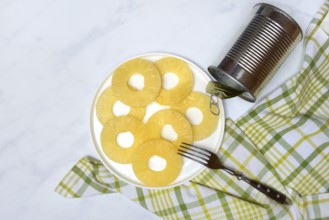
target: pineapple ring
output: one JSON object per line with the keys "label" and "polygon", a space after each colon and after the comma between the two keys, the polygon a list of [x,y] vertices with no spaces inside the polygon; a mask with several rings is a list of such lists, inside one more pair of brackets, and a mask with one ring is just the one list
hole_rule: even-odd
{"label": "pineapple ring", "polygon": [[159,104],[166,105],[172,105],[180,102],[189,95],[193,88],[194,81],[193,74],[191,70],[186,62],[177,58],[171,57],[167,57],[159,60],[155,62],[156,67],[158,68],[162,77],[167,73],[174,73],[178,77],[179,81],[177,85],[173,88],[168,90],[163,88],[160,91],[159,95],[156,100]]}
{"label": "pineapple ring", "polygon": [[[193,139],[192,127],[186,117],[181,113],[177,111],[168,109],[169,110],[161,110],[152,115],[148,121],[147,121],[146,125],[148,137],[149,140],[154,139],[164,139],[168,141],[173,143],[174,145],[178,146],[183,142],[192,143]],[[161,134],[164,127],[167,124],[172,126],[172,127],[177,135],[177,139],[173,140],[163,138]]]}
{"label": "pineapple ring", "polygon": [[[137,178],[147,186],[166,186],[173,182],[180,174],[183,163],[182,157],[177,154],[177,149],[174,145],[169,142],[162,140],[154,140],[145,143],[139,146],[136,150],[132,158],[132,167],[135,174]],[[167,166],[163,170],[159,171],[155,171],[150,168],[148,164],[149,160],[153,156],[158,156],[163,158],[167,161]]]}
{"label": "pineapple ring", "polygon": [[196,125],[192,124],[193,136],[195,141],[203,139],[209,136],[214,132],[217,127],[218,121],[218,116],[213,115],[209,110],[209,98],[210,97],[205,94],[198,92],[192,92],[187,98],[180,103],[172,107],[176,110],[186,115],[187,112],[190,107],[195,107],[199,109],[202,113],[203,117],[203,119],[200,124]]}
{"label": "pineapple ring", "polygon": [[[97,101],[96,106],[96,113],[97,117],[101,124],[105,125],[104,124],[111,119],[116,117],[113,112],[113,108],[116,102],[119,101],[115,96],[111,87],[108,87],[102,92]],[[144,116],[145,116],[146,108],[137,108],[131,107],[129,113],[127,114],[136,118],[136,119],[143,120]]]}
{"label": "pineapple ring", "polygon": [[[120,100],[127,105],[135,107],[142,107],[146,106],[150,103],[155,100],[159,93],[161,88],[161,77],[158,70],[154,64],[150,61],[141,58],[137,58],[128,61],[119,66],[113,73],[112,84],[112,88],[115,95]],[[129,79],[136,74],[141,74],[144,78],[144,87],[140,90],[137,89],[129,85]]]}
{"label": "pineapple ring", "polygon": [[[100,139],[102,148],[107,157],[112,160],[119,163],[126,164],[131,163],[132,156],[135,152],[136,148],[144,141],[143,136],[144,138],[143,130],[144,132],[144,124],[140,121],[130,116],[119,116],[121,117],[114,118],[108,121],[104,126],[102,130]],[[132,145],[128,148],[124,148],[120,146],[117,142],[117,138],[119,134],[125,132],[131,132],[134,137],[134,141]]]}

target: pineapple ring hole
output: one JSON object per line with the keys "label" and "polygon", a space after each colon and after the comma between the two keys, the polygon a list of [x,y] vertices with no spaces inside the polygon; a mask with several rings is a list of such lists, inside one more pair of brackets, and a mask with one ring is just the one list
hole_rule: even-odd
{"label": "pineapple ring hole", "polygon": [[152,171],[156,171],[157,172],[161,171],[165,169],[167,165],[167,161],[163,158],[157,155],[154,155],[150,157],[148,161],[148,166]]}
{"label": "pineapple ring hole", "polygon": [[200,125],[203,120],[203,114],[201,110],[199,108],[195,107],[191,107],[186,110],[185,115],[188,119],[192,125]]}
{"label": "pineapple ring hole", "polygon": [[113,106],[112,110],[113,114],[117,117],[121,116],[125,116],[128,115],[131,109],[131,107],[125,104],[120,101],[116,101]]}
{"label": "pineapple ring hole", "polygon": [[166,90],[170,90],[174,88],[178,85],[179,81],[179,76],[178,78],[177,74],[170,72],[165,73],[162,77],[162,87]]}
{"label": "pineapple ring hole", "polygon": [[137,91],[141,91],[144,87],[144,76],[142,74],[138,73],[134,74],[128,79],[128,85],[134,89],[139,90]]}
{"label": "pineapple ring hole", "polygon": [[177,140],[178,136],[178,135],[171,124],[165,124],[161,129],[161,137],[166,140],[173,142]]}
{"label": "pineapple ring hole", "polygon": [[117,143],[120,147],[124,148],[128,148],[132,146],[134,142],[134,137],[132,133],[130,132],[122,132],[117,135]]}

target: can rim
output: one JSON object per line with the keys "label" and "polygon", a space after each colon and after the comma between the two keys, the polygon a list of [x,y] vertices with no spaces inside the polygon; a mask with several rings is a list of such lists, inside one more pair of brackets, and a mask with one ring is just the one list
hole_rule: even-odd
{"label": "can rim", "polygon": [[[208,69],[209,73],[214,77],[216,81],[221,83],[227,86],[232,88],[234,90],[242,91],[244,92],[240,95],[238,96],[240,97],[247,101],[251,102],[255,102],[256,100],[256,96],[244,85],[236,79],[224,71],[219,68],[215,66],[209,66]],[[219,76],[221,77],[216,77]],[[231,83],[226,83],[229,82]]]}
{"label": "can rim", "polygon": [[[270,12],[276,12],[280,14],[284,15],[285,21],[279,20],[280,19],[274,19],[278,17],[269,16],[273,21],[278,23],[282,26],[287,26],[287,21],[290,22],[291,26],[297,28],[297,33],[295,32],[286,33],[291,37],[293,36],[291,35],[296,35],[292,38],[298,39],[299,37],[299,42],[303,37],[303,33],[302,29],[296,20],[286,12],[283,10],[273,5],[266,3],[258,3],[253,6],[254,9],[258,10],[262,8],[264,8],[263,11],[262,9],[259,13],[255,12],[258,14],[264,15],[265,13],[265,8],[267,9],[270,9]],[[284,29],[285,32],[288,32],[286,31],[288,30]],[[266,15],[270,15],[269,11],[268,14]],[[279,18],[282,19],[282,17]]]}

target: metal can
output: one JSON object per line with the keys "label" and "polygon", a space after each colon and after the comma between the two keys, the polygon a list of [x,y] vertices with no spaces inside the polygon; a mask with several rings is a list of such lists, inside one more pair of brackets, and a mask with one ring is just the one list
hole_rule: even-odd
{"label": "metal can", "polygon": [[[239,96],[244,99],[251,102],[255,102],[258,94],[263,87],[272,77],[293,49],[302,39],[302,30],[295,20],[282,10],[274,6],[260,2],[253,7],[253,17],[232,47],[218,66],[209,66],[208,70],[210,74],[215,81],[207,88],[207,92],[213,94],[217,91],[214,91],[214,82],[219,87],[223,86],[225,91],[232,96]],[[220,98],[229,98],[224,95]]]}

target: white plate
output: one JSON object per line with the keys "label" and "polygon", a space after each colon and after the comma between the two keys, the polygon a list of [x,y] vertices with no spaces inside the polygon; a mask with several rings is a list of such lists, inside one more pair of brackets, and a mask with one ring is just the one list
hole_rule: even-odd
{"label": "white plate", "polygon": [[[176,186],[185,183],[198,175],[205,167],[190,160],[185,158],[184,159],[182,170],[179,176],[173,183],[168,186],[162,187],[148,187],[138,180],[133,171],[131,164],[119,164],[109,159],[103,152],[100,141],[100,135],[103,127],[96,117],[96,101],[104,89],[111,85],[112,74],[115,69],[122,64],[130,59],[128,59],[124,61],[112,70],[102,84],[98,90],[93,102],[91,113],[91,131],[96,150],[102,162],[108,170],[122,180],[130,184],[140,187],[156,189],[162,189]],[[175,55],[163,53],[152,53],[150,54],[145,54],[130,58],[132,59],[137,58],[141,58],[153,61],[169,56],[184,60],[190,67],[194,75],[194,86],[193,91],[197,91],[205,93],[205,90],[207,83],[210,79],[205,72],[193,63],[181,57]],[[220,115],[217,128],[212,135],[200,141],[194,142],[195,145],[201,146],[216,152],[218,151],[223,139],[225,122],[224,109],[221,100],[219,100]],[[145,118],[149,117],[151,112],[156,110],[148,107]]]}

